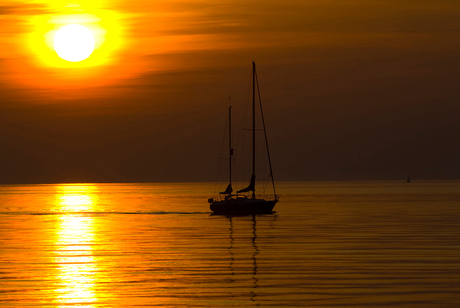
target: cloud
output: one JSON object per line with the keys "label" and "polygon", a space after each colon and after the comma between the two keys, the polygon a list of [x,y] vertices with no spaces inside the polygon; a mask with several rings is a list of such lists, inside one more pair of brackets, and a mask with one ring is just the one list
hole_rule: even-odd
{"label": "cloud", "polygon": [[[455,160],[460,150],[455,144],[460,132],[457,116],[460,97],[458,90],[460,41],[458,37],[460,5],[457,1],[375,1],[353,0],[329,1],[264,1],[201,1],[118,1],[117,6],[105,7],[124,14],[119,20],[129,25],[118,62],[101,70],[102,81],[117,76],[111,83],[98,84],[87,76],[80,88],[64,89],[53,81],[67,76],[68,71],[60,69],[18,69],[25,58],[11,48],[5,48],[11,57],[0,62],[0,121],[0,163],[6,176],[2,182],[23,181],[30,176],[31,181],[73,181],[72,172],[82,170],[95,176],[81,179],[85,181],[127,181],[208,180],[213,178],[222,127],[229,95],[235,108],[247,95],[252,60],[256,60],[273,153],[275,173],[281,179],[357,179],[410,177],[427,178],[458,177],[460,166]],[[18,31],[17,25],[28,20],[23,16],[46,13],[47,7],[31,4],[1,6],[2,31]],[[15,76],[3,68],[8,66],[18,68]],[[32,81],[28,84],[15,83],[14,78]],[[48,87],[34,88],[36,82],[45,82]],[[12,41],[17,35],[4,36],[4,42]]]}
{"label": "cloud", "polygon": [[37,15],[53,13],[52,12],[46,5],[37,3],[22,3],[24,4],[4,5],[0,5],[0,15],[21,15],[19,16],[28,15]]}

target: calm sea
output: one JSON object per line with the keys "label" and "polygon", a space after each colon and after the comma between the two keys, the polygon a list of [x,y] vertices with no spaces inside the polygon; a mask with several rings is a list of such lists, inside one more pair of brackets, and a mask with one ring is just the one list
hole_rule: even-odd
{"label": "calm sea", "polygon": [[275,206],[276,214],[230,217],[212,215],[206,200],[214,195],[215,183],[141,184],[0,185],[0,307],[7,307],[335,307],[460,307],[460,182],[402,182],[285,182],[279,184],[280,202]]}

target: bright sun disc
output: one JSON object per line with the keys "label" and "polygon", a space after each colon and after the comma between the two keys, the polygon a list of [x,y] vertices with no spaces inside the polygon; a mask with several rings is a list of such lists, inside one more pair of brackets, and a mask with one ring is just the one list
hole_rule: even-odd
{"label": "bright sun disc", "polygon": [[95,46],[95,42],[94,37],[91,31],[87,28],[81,25],[77,24],[70,24],[65,26],[64,26],[58,30],[54,38],[54,47],[56,52],[62,59],[73,62],[78,62],[84,60],[90,56],[93,51]]}

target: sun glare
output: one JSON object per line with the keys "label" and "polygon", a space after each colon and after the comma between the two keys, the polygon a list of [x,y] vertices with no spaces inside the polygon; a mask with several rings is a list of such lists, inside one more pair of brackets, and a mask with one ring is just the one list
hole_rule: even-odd
{"label": "sun glare", "polygon": [[[43,10],[42,14],[31,14],[27,20],[27,25],[17,40],[25,61],[14,58],[10,61],[5,61],[8,71],[0,73],[0,84],[4,81],[11,83],[18,83],[35,88],[45,88],[52,89],[46,95],[66,97],[72,98],[102,94],[103,90],[99,87],[119,82],[130,76],[137,75],[145,69],[143,57],[139,57],[139,49],[149,45],[129,37],[132,32],[125,22],[131,17],[132,13],[113,9],[112,1],[104,0],[79,0],[78,3],[66,1],[48,1]],[[2,51],[0,57],[10,52],[7,46]],[[130,61],[122,61],[130,55]],[[83,87],[88,91],[80,91]]]}
{"label": "sun glare", "polygon": [[94,37],[92,33],[89,29],[84,26],[77,24],[69,24],[59,29],[56,33],[54,37],[54,47],[56,52],[62,59],[73,62],[78,62],[87,59],[92,53],[94,49],[95,45],[95,41]]}
{"label": "sun glare", "polygon": [[[88,2],[84,9],[82,5],[78,8],[68,8],[60,10],[57,6],[55,14],[45,14],[33,16],[30,21],[33,26],[33,31],[27,34],[28,50],[34,54],[34,66],[38,68],[72,68],[71,74],[59,73],[59,80],[54,80],[53,84],[61,84],[67,80],[71,80],[72,85],[78,77],[86,80],[91,76],[96,76],[98,72],[102,72],[104,67],[117,63],[119,53],[122,46],[123,32],[123,24],[120,20],[122,14],[115,11],[98,9],[91,7]],[[91,70],[85,72],[85,68],[91,68]]]}

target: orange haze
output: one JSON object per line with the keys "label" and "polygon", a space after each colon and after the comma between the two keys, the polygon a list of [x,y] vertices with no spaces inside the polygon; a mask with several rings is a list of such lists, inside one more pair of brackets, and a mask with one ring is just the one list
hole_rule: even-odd
{"label": "orange haze", "polygon": [[[214,180],[229,95],[236,111],[247,98],[251,61],[256,60],[273,155],[275,178],[289,180],[400,179],[408,177],[429,179],[460,178],[460,148],[457,141],[460,136],[458,79],[460,73],[460,3],[456,0],[364,1],[274,0],[126,1],[85,0],[81,1],[0,1],[0,181],[5,183],[42,182],[108,182],[201,181]],[[59,27],[68,23],[80,23],[92,30],[96,41],[96,50],[86,61],[73,63],[60,59],[53,50],[52,37]]]}

